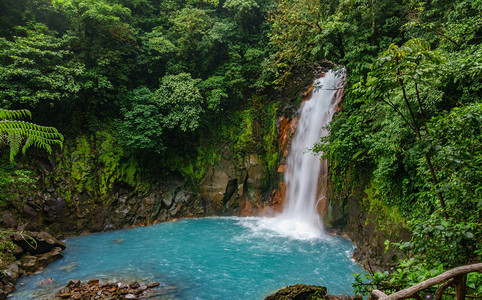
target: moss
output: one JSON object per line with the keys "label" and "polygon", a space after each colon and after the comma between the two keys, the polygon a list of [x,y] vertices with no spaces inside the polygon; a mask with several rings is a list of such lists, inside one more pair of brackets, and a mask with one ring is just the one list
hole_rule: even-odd
{"label": "moss", "polygon": [[97,202],[105,204],[109,203],[112,199],[116,183],[123,183],[137,190],[142,191],[149,190],[150,184],[141,175],[143,172],[135,159],[131,156],[126,154],[123,149],[119,146],[115,137],[106,131],[99,131],[91,136],[79,136],[74,140],[65,142],[63,155],[58,162],[54,178],[54,180],[61,183],[57,188],[57,192],[69,203],[78,207],[78,203],[74,203],[74,199],[79,199],[78,195],[85,193],[89,195],[90,206]]}
{"label": "moss", "polygon": [[255,151],[257,143],[257,137],[254,133],[258,126],[255,121],[256,113],[255,107],[250,107],[242,111],[236,112],[228,121],[222,124],[221,139],[228,144],[230,151],[236,159],[238,161],[244,161],[246,154]]}
{"label": "moss", "polygon": [[10,232],[2,230],[0,230],[0,273],[2,276],[1,271],[6,269],[9,265],[10,264],[16,260],[13,254],[14,250],[14,245],[12,241],[10,240],[10,236],[8,235]]}
{"label": "moss", "polygon": [[138,188],[142,186],[146,189],[150,188],[150,184],[141,184],[141,180],[140,176],[142,169],[141,171],[140,167],[134,157],[130,157],[127,162],[125,162],[121,163],[119,170],[120,174],[120,179],[121,177],[123,181],[130,186]]}
{"label": "moss", "polygon": [[267,178],[265,178],[265,182],[270,186],[271,181],[277,181],[277,178],[274,178],[273,174],[277,174],[276,172],[276,168],[278,164],[279,158],[278,132],[277,131],[276,124],[279,102],[275,102],[269,105],[265,113],[265,131],[263,135],[263,145],[264,153],[262,161],[263,161],[266,169]]}
{"label": "moss", "polygon": [[375,224],[378,228],[391,234],[398,224],[404,224],[404,219],[401,214],[397,207],[393,206],[387,206],[382,199],[378,190],[373,182],[371,182],[364,190],[366,197],[363,198],[362,203],[363,208],[367,210],[371,215],[375,216],[375,219],[367,219],[365,223],[371,222]]}

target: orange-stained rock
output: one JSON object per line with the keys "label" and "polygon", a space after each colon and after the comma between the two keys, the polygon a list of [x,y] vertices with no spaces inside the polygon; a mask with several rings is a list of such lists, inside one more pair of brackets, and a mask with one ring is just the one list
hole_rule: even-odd
{"label": "orange-stained rock", "polygon": [[313,84],[306,90],[308,91],[304,92],[301,94],[303,101],[310,99],[313,91],[314,86]]}
{"label": "orange-stained rock", "polygon": [[279,182],[279,184],[278,189],[274,189],[272,193],[272,195],[271,208],[275,210],[276,211],[281,211],[282,209],[286,191],[286,186],[285,182]]}
{"label": "orange-stained rock", "polygon": [[317,210],[320,215],[324,218],[326,218],[328,214],[327,205],[327,198],[328,197],[324,196],[322,198],[318,200],[317,205]]}
{"label": "orange-stained rock", "polygon": [[299,118],[297,117],[290,121],[289,119],[283,116],[279,118],[279,141],[278,139],[279,144],[284,156],[286,156],[288,151],[288,146],[289,142],[297,127]]}
{"label": "orange-stained rock", "polygon": [[250,201],[248,201],[247,197],[242,197],[244,198],[240,201],[242,202],[240,206],[241,206],[241,216],[245,217],[248,216],[252,216],[253,214],[253,209],[252,205]]}
{"label": "orange-stained rock", "polygon": [[284,173],[285,171],[285,165],[279,165],[278,169],[278,173]]}
{"label": "orange-stained rock", "polygon": [[278,140],[281,149],[284,150],[286,146],[286,143],[288,139],[287,131],[289,122],[289,119],[283,116],[280,117],[279,134],[279,142]]}

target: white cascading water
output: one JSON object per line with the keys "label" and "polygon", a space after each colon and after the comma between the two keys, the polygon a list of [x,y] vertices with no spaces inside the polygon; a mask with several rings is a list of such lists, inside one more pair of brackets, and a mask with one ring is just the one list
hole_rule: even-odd
{"label": "white cascading water", "polygon": [[293,223],[296,228],[301,231],[322,231],[322,225],[317,208],[317,190],[322,163],[320,160],[320,155],[316,155],[309,151],[316,143],[320,142],[320,138],[326,136],[327,132],[324,127],[330,122],[339,102],[338,92],[343,84],[343,77],[333,71],[328,71],[323,78],[316,79],[314,89],[310,100],[304,102],[300,109],[300,115],[287,160],[287,168],[285,173],[286,191],[286,197],[282,213],[279,217]]}
{"label": "white cascading water", "polygon": [[344,77],[344,71],[327,71],[324,76],[316,80],[311,99],[304,102],[299,111],[299,121],[292,141],[287,160],[287,166],[285,174],[286,190],[283,210],[277,217],[261,219],[257,225],[258,229],[271,230],[281,235],[299,239],[309,239],[323,237],[323,227],[317,207],[318,201],[324,197],[324,191],[320,191],[322,196],[317,198],[320,175],[322,176],[321,189],[326,188],[326,170],[322,170],[322,165],[326,169],[326,162],[320,161],[320,155],[316,155],[309,151],[316,143],[320,142],[320,138],[328,134],[324,128],[330,121],[341,100]]}

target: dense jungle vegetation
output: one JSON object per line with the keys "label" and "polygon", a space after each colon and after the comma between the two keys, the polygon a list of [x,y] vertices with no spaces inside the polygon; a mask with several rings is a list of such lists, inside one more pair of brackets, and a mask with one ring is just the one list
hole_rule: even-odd
{"label": "dense jungle vegetation", "polygon": [[[202,177],[207,167],[219,159],[219,147],[231,147],[235,153],[254,151],[260,154],[269,170],[276,169],[278,157],[274,119],[281,114],[278,95],[299,89],[297,78],[310,72],[314,65],[329,62],[346,68],[347,80],[343,103],[330,128],[331,136],[314,147],[313,151],[323,151],[328,159],[336,187],[340,191],[356,183],[360,176],[370,177],[368,207],[380,216],[381,225],[390,228],[390,223],[401,223],[412,232],[412,240],[396,244],[386,244],[406,254],[393,272],[371,274],[357,278],[359,293],[377,286],[389,291],[405,287],[459,265],[480,262],[482,254],[481,212],[482,208],[482,0],[107,0],[0,0],[0,108],[8,110],[29,109],[35,123],[56,128],[69,140],[78,135],[106,130],[114,136],[120,148],[136,158],[141,166],[153,173],[176,173],[196,181]],[[0,194],[5,202],[5,191],[16,182],[28,182],[29,171],[15,170],[4,147],[0,176]],[[482,293],[482,278],[473,274],[468,278],[469,294]],[[0,126],[3,142],[12,144],[7,133]],[[0,114],[1,123],[9,114]]]}

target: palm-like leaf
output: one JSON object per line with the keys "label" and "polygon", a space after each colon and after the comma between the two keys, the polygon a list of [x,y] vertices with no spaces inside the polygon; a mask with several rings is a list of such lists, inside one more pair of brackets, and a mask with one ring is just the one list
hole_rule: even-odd
{"label": "palm-like leaf", "polygon": [[0,109],[0,137],[1,141],[10,146],[10,161],[13,162],[15,157],[18,153],[23,142],[22,153],[25,154],[26,150],[31,146],[44,149],[50,154],[52,151],[52,145],[59,145],[61,148],[63,144],[63,135],[58,132],[56,128],[52,127],[43,126],[20,120],[19,119],[26,117],[31,117],[30,111],[26,110],[12,110]]}

